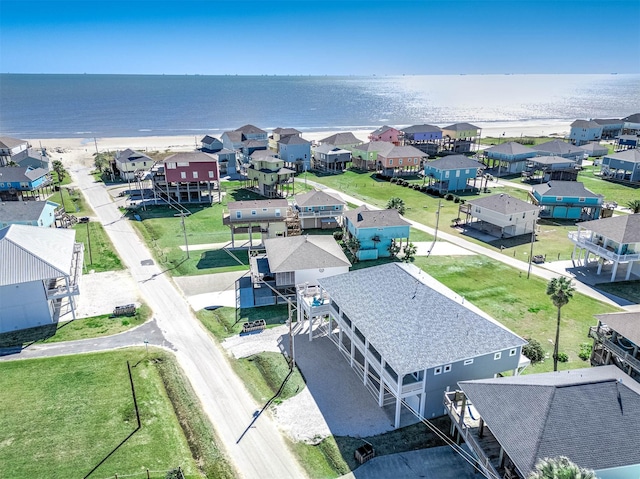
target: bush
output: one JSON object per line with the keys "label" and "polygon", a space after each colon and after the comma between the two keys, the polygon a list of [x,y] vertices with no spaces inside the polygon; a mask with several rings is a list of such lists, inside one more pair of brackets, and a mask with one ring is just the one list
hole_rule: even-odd
{"label": "bush", "polygon": [[528,339],[528,344],[522,347],[522,353],[530,360],[533,365],[544,360],[545,356],[545,352],[540,342],[535,339]]}
{"label": "bush", "polygon": [[398,178],[396,177],[392,177],[390,180],[391,183],[396,183],[398,182]]}
{"label": "bush", "polygon": [[592,351],[592,344],[590,343],[582,343],[580,346],[580,351],[578,355],[581,360],[586,361],[590,359]]}
{"label": "bush", "polygon": [[343,231],[335,231],[334,233],[333,231],[333,236],[336,241],[341,241],[343,238]]}
{"label": "bush", "polygon": [[559,352],[558,355],[558,361],[563,363],[568,362],[569,358],[567,354],[563,352]]}
{"label": "bush", "polygon": [[445,200],[450,201],[452,201],[454,199],[454,195],[450,193],[447,193],[445,196]]}
{"label": "bush", "polygon": [[460,197],[456,196],[454,198],[454,203],[460,203],[461,200]]}

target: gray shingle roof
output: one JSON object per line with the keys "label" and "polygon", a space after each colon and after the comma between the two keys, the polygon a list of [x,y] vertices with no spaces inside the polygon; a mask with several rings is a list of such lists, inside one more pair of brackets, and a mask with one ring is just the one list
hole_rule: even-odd
{"label": "gray shingle roof", "polygon": [[374,152],[387,156],[389,152],[391,152],[395,146],[393,143],[384,141],[371,141],[373,142],[364,143],[359,145],[354,148],[359,151],[370,152]]}
{"label": "gray shingle roof", "polygon": [[443,127],[442,130],[457,131],[479,130],[480,128],[472,124],[463,122],[464,123],[458,123],[450,125],[446,127]]}
{"label": "gray shingle roof", "polygon": [[25,140],[18,139],[10,137],[0,137],[0,149],[11,149],[21,145],[22,145],[29,143]]}
{"label": "gray shingle roof", "polygon": [[531,148],[516,142],[508,142],[493,146],[485,150],[485,152],[500,153],[508,155],[518,155],[528,153],[535,154],[535,151]]}
{"label": "gray shingle roof", "polygon": [[420,133],[435,132],[442,131],[440,127],[433,125],[425,124],[420,125],[415,125],[401,129],[405,134],[407,133],[411,134]]}
{"label": "gray shingle roof", "polygon": [[584,187],[583,183],[575,181],[567,181],[553,180],[546,183],[535,185],[531,188],[542,196],[561,197],[595,198],[601,196],[594,193]]}
{"label": "gray shingle roof", "polygon": [[209,135],[205,135],[201,140],[201,143],[205,143],[210,144],[208,143],[217,142],[221,140]]}
{"label": "gray shingle roof", "polygon": [[273,132],[282,136],[287,135],[300,135],[302,132],[294,128],[284,128],[278,127],[273,130]]}
{"label": "gray shingle roof", "polygon": [[498,441],[523,475],[527,477],[538,460],[547,457],[566,456],[581,467],[597,470],[640,463],[640,413],[640,385],[615,366],[602,366],[577,370],[460,382],[459,384]]}
{"label": "gray shingle roof", "polygon": [[633,148],[635,149],[629,149],[618,153],[610,154],[606,155],[607,158],[611,158],[631,162],[636,163],[640,163],[640,150]]}
{"label": "gray shingle roof", "polygon": [[11,225],[0,230],[0,256],[2,260],[0,264],[0,286],[10,285],[39,280],[55,278],[70,274],[72,260],[75,241],[75,229],[40,228],[36,226],[16,225]]}
{"label": "gray shingle roof", "polygon": [[539,156],[531,158],[528,160],[534,163],[541,165],[549,165],[547,166],[566,164],[572,166],[576,165],[576,161],[572,159],[554,155],[548,156]]}
{"label": "gray shingle roof", "polygon": [[307,140],[297,135],[289,135],[287,136],[281,137],[278,143],[285,144],[309,144],[310,146],[310,141]]}
{"label": "gray shingle roof", "polygon": [[621,312],[619,313],[613,313],[594,315],[597,319],[625,337],[640,347],[640,312]]}
{"label": "gray shingle roof", "polygon": [[559,139],[555,139],[548,142],[542,143],[535,146],[532,148],[536,151],[546,152],[551,153],[557,155],[569,154],[574,153],[583,153],[583,150]]}
{"label": "gray shingle roof", "polygon": [[354,136],[352,132],[340,132],[323,139],[319,143],[327,143],[340,146],[344,145],[359,144],[363,141]]}
{"label": "gray shingle roof", "polygon": [[48,174],[48,171],[42,168],[20,167],[2,167],[0,170],[0,182],[19,182],[32,181]]}
{"label": "gray shingle roof", "polygon": [[607,125],[613,124],[618,125],[618,124],[622,124],[625,122],[621,119],[594,119],[593,121],[597,123],[602,126]]}
{"label": "gray shingle roof", "polygon": [[640,123],[640,113],[636,113],[623,118],[623,121],[631,123]]}
{"label": "gray shingle roof", "polygon": [[427,162],[426,166],[432,167],[439,170],[443,170],[483,168],[482,164],[476,160],[471,159],[463,155],[449,155],[436,160]]}
{"label": "gray shingle roof", "polygon": [[247,134],[262,134],[266,133],[265,131],[253,125],[249,124],[247,124],[235,130],[236,132],[240,132],[246,135]]}
{"label": "gray shingle roof", "polygon": [[300,206],[324,206],[345,205],[346,203],[341,199],[320,190],[313,190],[306,193],[298,194],[294,196],[295,203]]}
{"label": "gray shingle roof", "polygon": [[3,222],[33,221],[39,218],[47,204],[58,206],[58,204],[50,201],[10,201],[6,202],[0,203],[0,223]]}
{"label": "gray shingle roof", "polygon": [[[288,203],[286,199],[265,199],[263,200],[250,200],[229,202],[227,206],[229,210],[249,209],[266,208],[288,208]],[[284,215],[283,218],[284,221]]]}
{"label": "gray shingle roof", "polygon": [[242,132],[238,131],[228,131],[223,133],[223,136],[225,136],[231,141],[235,143],[240,142],[244,139],[243,138]]}
{"label": "gray shingle roof", "polygon": [[619,243],[627,244],[640,242],[640,213],[629,215],[622,215],[584,222],[579,225],[586,229],[602,235]]}
{"label": "gray shingle roof", "polygon": [[378,228],[396,226],[402,226],[410,224],[401,217],[396,209],[374,210],[370,210],[364,205],[354,210],[345,212],[344,215],[356,228]]}
{"label": "gray shingle roof", "polygon": [[583,120],[579,119],[572,122],[570,126],[573,128],[584,128],[586,129],[599,128],[601,125],[595,121],[591,120]]}
{"label": "gray shingle roof", "polygon": [[608,154],[608,148],[602,145],[597,142],[589,142],[589,144],[578,146],[590,155],[588,156],[602,156]]}
{"label": "gray shingle roof", "polygon": [[346,150],[339,147],[335,145],[328,143],[324,143],[317,146],[311,147],[314,152],[326,153],[325,154],[332,152],[341,153],[352,153],[348,150]]}
{"label": "gray shingle roof", "polygon": [[372,136],[376,136],[380,135],[385,132],[389,130],[394,130],[399,131],[395,128],[387,125],[385,125],[375,130],[371,133]]}
{"label": "gray shingle roof", "polygon": [[302,270],[351,266],[342,249],[332,236],[324,235],[311,236],[305,235],[265,239],[264,242],[270,271],[274,273],[287,272]]}
{"label": "gray shingle roof", "polygon": [[212,154],[207,153],[200,151],[193,151],[189,152],[183,152],[177,153],[165,158],[164,163],[173,162],[187,162],[192,163],[213,162],[217,161],[216,157]]}
{"label": "gray shingle roof", "polygon": [[422,158],[429,156],[420,150],[414,147],[409,145],[405,146],[396,146],[394,145],[392,149],[385,153],[380,151],[379,154],[386,158],[415,158],[413,157]]}
{"label": "gray shingle roof", "polygon": [[402,375],[523,345],[525,341],[482,313],[472,310],[473,306],[450,299],[456,295],[431,277],[413,265],[390,263],[384,265],[352,271],[345,274],[319,279],[320,284],[395,371]]}
{"label": "gray shingle roof", "polygon": [[490,196],[476,199],[468,201],[469,204],[491,210],[499,213],[505,215],[532,211],[533,210],[539,210],[539,207],[527,202],[511,196],[507,194],[498,194]]}
{"label": "gray shingle roof", "polygon": [[148,161],[153,162],[153,160],[148,156],[138,151],[134,150],[128,148],[122,151],[116,153],[115,158],[116,162],[123,163],[127,162],[140,161]]}
{"label": "gray shingle roof", "polygon": [[32,148],[28,148],[12,155],[11,160],[19,164],[23,161],[29,158],[35,159],[39,161],[44,163],[48,163],[51,161],[50,157],[46,154],[46,150],[41,150]]}

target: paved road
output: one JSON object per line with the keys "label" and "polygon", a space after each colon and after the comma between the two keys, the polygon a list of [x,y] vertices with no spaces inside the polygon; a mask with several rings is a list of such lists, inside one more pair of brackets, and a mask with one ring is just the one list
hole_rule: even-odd
{"label": "paved road", "polygon": [[128,220],[124,219],[102,183],[95,183],[86,167],[73,166],[71,170],[72,175],[107,232],[115,247],[137,283],[142,297],[152,309],[158,325],[165,337],[174,347],[179,361],[213,423],[231,462],[235,465],[241,478],[302,478],[306,476],[284,442],[282,435],[268,415],[262,415],[244,435],[245,431],[262,405],[256,404],[232,369],[225,356],[194,316],[185,299],[157,265],[142,266],[140,261],[150,259],[152,255],[140,240]]}

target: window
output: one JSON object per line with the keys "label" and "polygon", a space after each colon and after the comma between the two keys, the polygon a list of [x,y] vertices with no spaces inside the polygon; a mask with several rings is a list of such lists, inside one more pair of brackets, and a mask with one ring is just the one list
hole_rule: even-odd
{"label": "window", "polygon": [[445,174],[445,178],[449,178],[449,171],[446,171]]}
{"label": "window", "polygon": [[440,375],[442,372],[442,367],[438,367],[434,369],[434,375]]}
{"label": "window", "polygon": [[187,162],[178,162],[177,165],[179,167],[188,167],[189,165],[189,163]]}
{"label": "window", "polygon": [[236,211],[236,218],[238,219],[242,218],[242,212],[240,211]]}
{"label": "window", "polygon": [[193,176],[194,179],[198,179],[198,172],[196,171],[194,171],[192,172]]}
{"label": "window", "polygon": [[457,178],[460,177],[460,170],[456,170],[456,176]]}
{"label": "window", "polygon": [[494,360],[498,360],[501,359],[501,352],[498,352],[494,354]]}
{"label": "window", "polygon": [[560,202],[563,201],[563,197],[556,197],[556,201]]}
{"label": "window", "polygon": [[212,171],[208,171],[208,177],[210,178],[214,178],[214,172]]}
{"label": "window", "polygon": [[167,169],[176,169],[176,163],[174,162],[170,162],[166,164]]}
{"label": "window", "polygon": [[403,160],[401,159],[399,159],[398,162],[399,165],[402,165],[403,164]]}
{"label": "window", "polygon": [[133,167],[135,167],[135,162],[132,162],[131,165]]}
{"label": "window", "polygon": [[465,171],[465,174],[469,174],[470,172],[469,168],[468,170],[467,168]]}
{"label": "window", "polygon": [[587,200],[583,197],[581,197],[580,199],[579,197],[579,202],[584,202]]}
{"label": "window", "polygon": [[276,209],[275,211],[275,215],[276,217],[280,217],[281,215],[281,211],[280,209]]}
{"label": "window", "polygon": [[145,162],[147,161],[143,162],[143,166],[147,166],[147,162]]}
{"label": "window", "polygon": [[449,365],[445,365],[444,368],[444,373],[447,373],[451,371],[452,367],[452,366],[450,363]]}
{"label": "window", "polygon": [[526,217],[526,213],[523,213],[522,218],[524,219]]}
{"label": "window", "polygon": [[468,359],[464,361],[464,366],[467,366],[473,364],[474,360],[472,359]]}
{"label": "window", "polygon": [[186,171],[185,173],[184,171],[180,173],[181,177],[181,179],[186,179]]}
{"label": "window", "polygon": [[257,211],[255,210],[251,210],[251,214],[252,216],[256,216],[257,215]]}
{"label": "window", "polygon": [[390,159],[389,161],[389,165],[392,166],[393,164],[393,159]]}
{"label": "window", "polygon": [[514,348],[510,350],[509,355],[511,357],[516,355],[517,350],[518,349]]}

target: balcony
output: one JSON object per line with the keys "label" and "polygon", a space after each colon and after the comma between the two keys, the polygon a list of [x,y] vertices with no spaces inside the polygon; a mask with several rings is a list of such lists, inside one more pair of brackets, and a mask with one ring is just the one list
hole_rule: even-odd
{"label": "balcony", "polygon": [[300,219],[313,218],[332,218],[342,216],[343,210],[319,210],[317,211],[298,211],[298,215]]}
{"label": "balcony", "polygon": [[579,231],[577,232],[571,232],[567,235],[571,241],[580,247],[585,248],[603,258],[616,262],[623,262],[636,261],[640,260],[640,253],[618,254],[607,247],[591,241],[591,232],[583,232]]}
{"label": "balcony", "polygon": [[618,358],[622,362],[633,369],[640,375],[640,360],[630,354],[621,347],[613,342],[608,334],[610,330],[595,326],[590,328],[588,335],[589,337],[594,339],[600,343],[604,349],[608,350]]}

